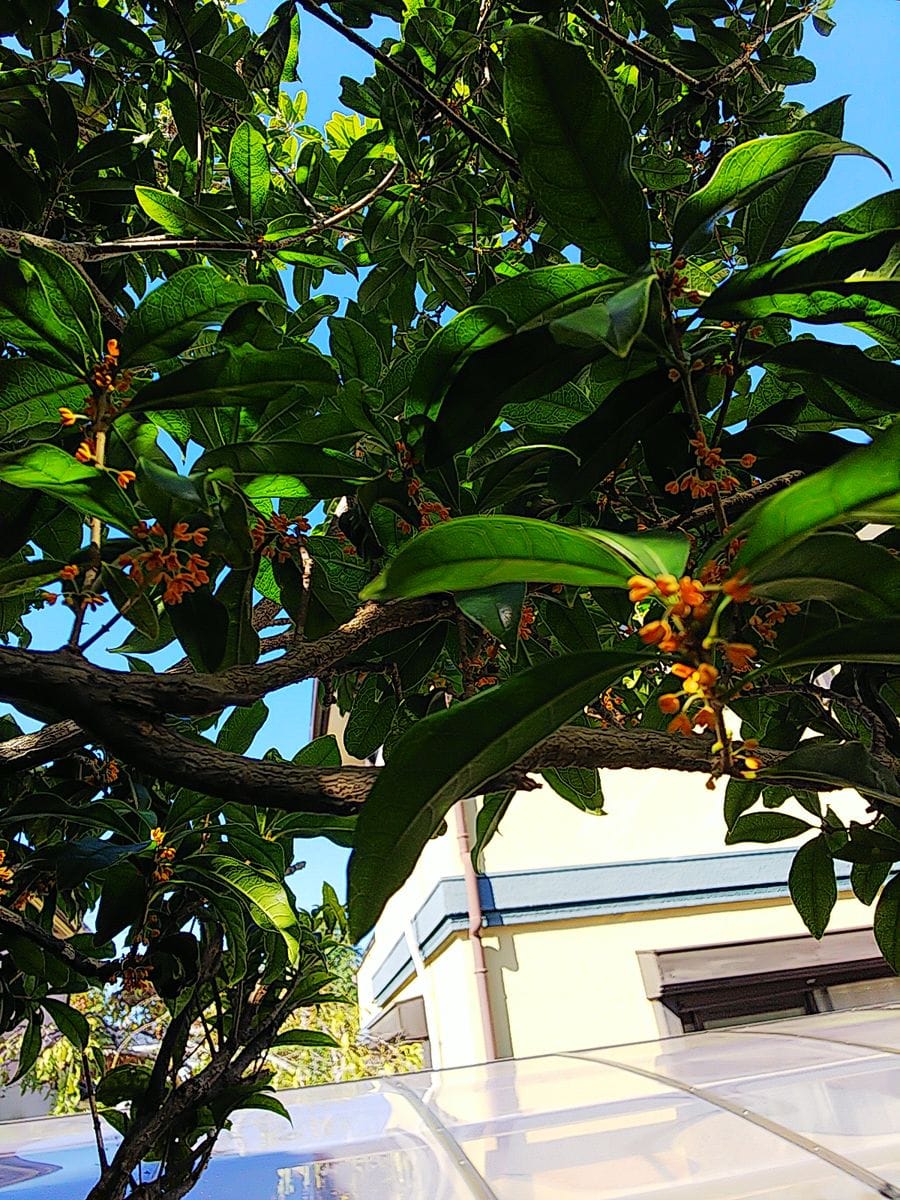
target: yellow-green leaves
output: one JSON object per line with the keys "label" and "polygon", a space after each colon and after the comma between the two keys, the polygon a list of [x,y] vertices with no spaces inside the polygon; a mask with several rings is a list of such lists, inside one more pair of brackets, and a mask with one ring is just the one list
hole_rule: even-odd
{"label": "yellow-green leaves", "polygon": [[53,496],[83,514],[98,517],[127,532],[137,521],[137,513],[125,493],[110,476],[93,466],[81,464],[70,454],[55,446],[38,444],[17,452],[0,456],[0,480],[15,487],[31,489]]}
{"label": "yellow-green leaves", "polygon": [[581,48],[533,26],[520,25],[513,28],[506,42],[504,86],[504,102],[510,133],[526,183],[543,215],[559,231],[601,262],[629,272],[649,259],[649,220],[643,192],[630,169],[632,137],[628,123],[607,81]]}
{"label": "yellow-green leaves", "polygon": [[18,259],[4,250],[0,250],[0,335],[33,358],[64,370],[85,371],[102,356],[102,337],[99,311],[88,283],[71,264],[59,255],[23,236]]}
{"label": "yellow-green leaves", "polygon": [[442,591],[467,591],[496,584],[521,582],[570,584],[603,587],[621,587],[634,572],[682,574],[689,544],[681,534],[624,535],[600,530],[570,528],[535,519],[509,516],[490,516],[477,518],[458,518],[436,527],[411,541],[361,593],[361,599],[385,599],[419,596]]}

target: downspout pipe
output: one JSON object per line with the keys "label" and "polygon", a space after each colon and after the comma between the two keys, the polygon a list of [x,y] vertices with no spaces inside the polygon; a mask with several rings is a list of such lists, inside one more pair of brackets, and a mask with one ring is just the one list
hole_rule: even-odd
{"label": "downspout pipe", "polygon": [[488,972],[482,939],[483,917],[477,876],[471,858],[471,844],[465,813],[465,802],[461,801],[455,807],[455,817],[459,850],[462,863],[467,905],[469,939],[472,946],[476,991],[487,1062],[498,1058],[496,1033],[488,986]]}

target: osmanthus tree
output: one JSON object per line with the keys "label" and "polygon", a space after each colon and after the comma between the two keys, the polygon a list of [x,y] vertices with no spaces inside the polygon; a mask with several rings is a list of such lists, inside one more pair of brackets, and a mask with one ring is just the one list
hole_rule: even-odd
{"label": "osmanthus tree", "polygon": [[[39,1053],[45,1017],[81,1046],[85,1025],[66,1001],[93,985],[156,992],[171,1014],[152,1070],[85,1074],[89,1101],[125,1135],[90,1198],[184,1196],[236,1106],[272,1103],[259,1067],[292,1010],[319,1001],[330,980],[321,930],[286,887],[296,838],[326,836],[351,847],[351,932],[363,935],[457,799],[483,794],[480,845],[535,772],[581,808],[599,807],[598,768],[661,767],[725,778],[728,841],[774,841],[809,831],[790,872],[793,897],[812,932],[821,936],[836,895],[834,861],[847,862],[887,958],[900,965],[898,725],[899,570],[893,526],[900,504],[898,399],[900,192],[888,191],[820,225],[802,216],[835,156],[867,152],[841,139],[844,98],[809,112],[784,92],[816,72],[799,48],[809,26],[830,33],[829,0],[800,7],[782,0],[614,0],[595,13],[581,2],[285,0],[256,35],[227,2],[0,0],[0,379],[1,697],[40,728],[4,717],[0,1014],[5,1029],[24,1028],[22,1067]],[[361,759],[384,747],[384,768],[342,767],[333,738],[250,759],[270,693],[317,677],[324,701],[350,712],[346,746]],[[307,124],[297,76],[301,21],[321,22],[371,57],[371,75],[343,81],[341,113],[321,131]],[[869,801],[868,819],[845,826],[826,801],[835,788],[854,788]],[[28,648],[52,602],[71,617],[58,650]],[[201,1023],[208,1064],[185,1079],[188,1032]],[[99,648],[121,631],[119,670],[98,663]],[[374,14],[391,33],[378,47],[363,32]],[[793,795],[806,817],[778,810]],[[857,330],[857,347],[827,325]],[[162,1161],[151,1183],[138,1164]]]}

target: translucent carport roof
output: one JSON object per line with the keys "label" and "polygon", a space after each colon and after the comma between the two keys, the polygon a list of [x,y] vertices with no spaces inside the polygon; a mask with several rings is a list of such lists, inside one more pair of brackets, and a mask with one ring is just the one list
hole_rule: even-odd
{"label": "translucent carport roof", "polygon": [[[881,1007],[663,1039],[658,1041],[282,1092],[293,1123],[257,1110],[238,1113],[190,1200],[549,1200],[656,1200],[741,1200],[788,1197],[792,1200],[858,1200],[879,1195],[900,1200],[900,1008]],[[0,1124],[0,1192],[32,1200],[82,1200],[97,1174],[89,1120],[82,1116]]]}

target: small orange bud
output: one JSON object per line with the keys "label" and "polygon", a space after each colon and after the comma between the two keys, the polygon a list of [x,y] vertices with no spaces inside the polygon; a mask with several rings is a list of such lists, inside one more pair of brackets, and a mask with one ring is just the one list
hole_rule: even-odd
{"label": "small orange bud", "polygon": [[680,709],[680,701],[677,695],[669,693],[659,697],[657,702],[659,709],[663,714],[670,715],[677,713]]}
{"label": "small orange bud", "polygon": [[67,407],[63,406],[58,409],[61,424],[68,427],[74,425],[78,419],[84,419]]}
{"label": "small orange bud", "polygon": [[677,368],[673,367],[668,371],[668,379],[672,382],[678,382],[681,377],[680,371]]}
{"label": "small orange bud", "polygon": [[117,474],[116,480],[118,485],[122,488],[126,488],[135,481],[136,477],[135,471],[127,470],[123,470]]}
{"label": "small orange bud", "polygon": [[79,575],[79,567],[75,564],[68,564],[61,569],[59,573],[59,578],[66,581],[74,580]]}
{"label": "small orange bud", "polygon": [[637,574],[629,578],[628,582],[629,592],[629,600],[635,603],[642,601],[652,594],[656,589],[656,585],[654,581],[643,575]]}
{"label": "small orange bud", "polygon": [[758,457],[751,453],[746,453],[739,460],[742,467],[749,469],[755,464]]}
{"label": "small orange bud", "polygon": [[722,585],[722,591],[731,598],[734,602],[739,603],[746,601],[751,596],[751,588],[749,583],[745,580],[743,572],[738,572],[738,574],[724,581]]}
{"label": "small orange bud", "polygon": [[662,620],[654,620],[644,625],[639,632],[639,636],[644,643],[648,645],[656,645],[668,640],[671,636],[671,629],[667,622]]}
{"label": "small orange bud", "polygon": [[663,596],[668,597],[675,595],[679,589],[679,585],[677,580],[672,574],[661,574],[656,577],[656,585]]}

